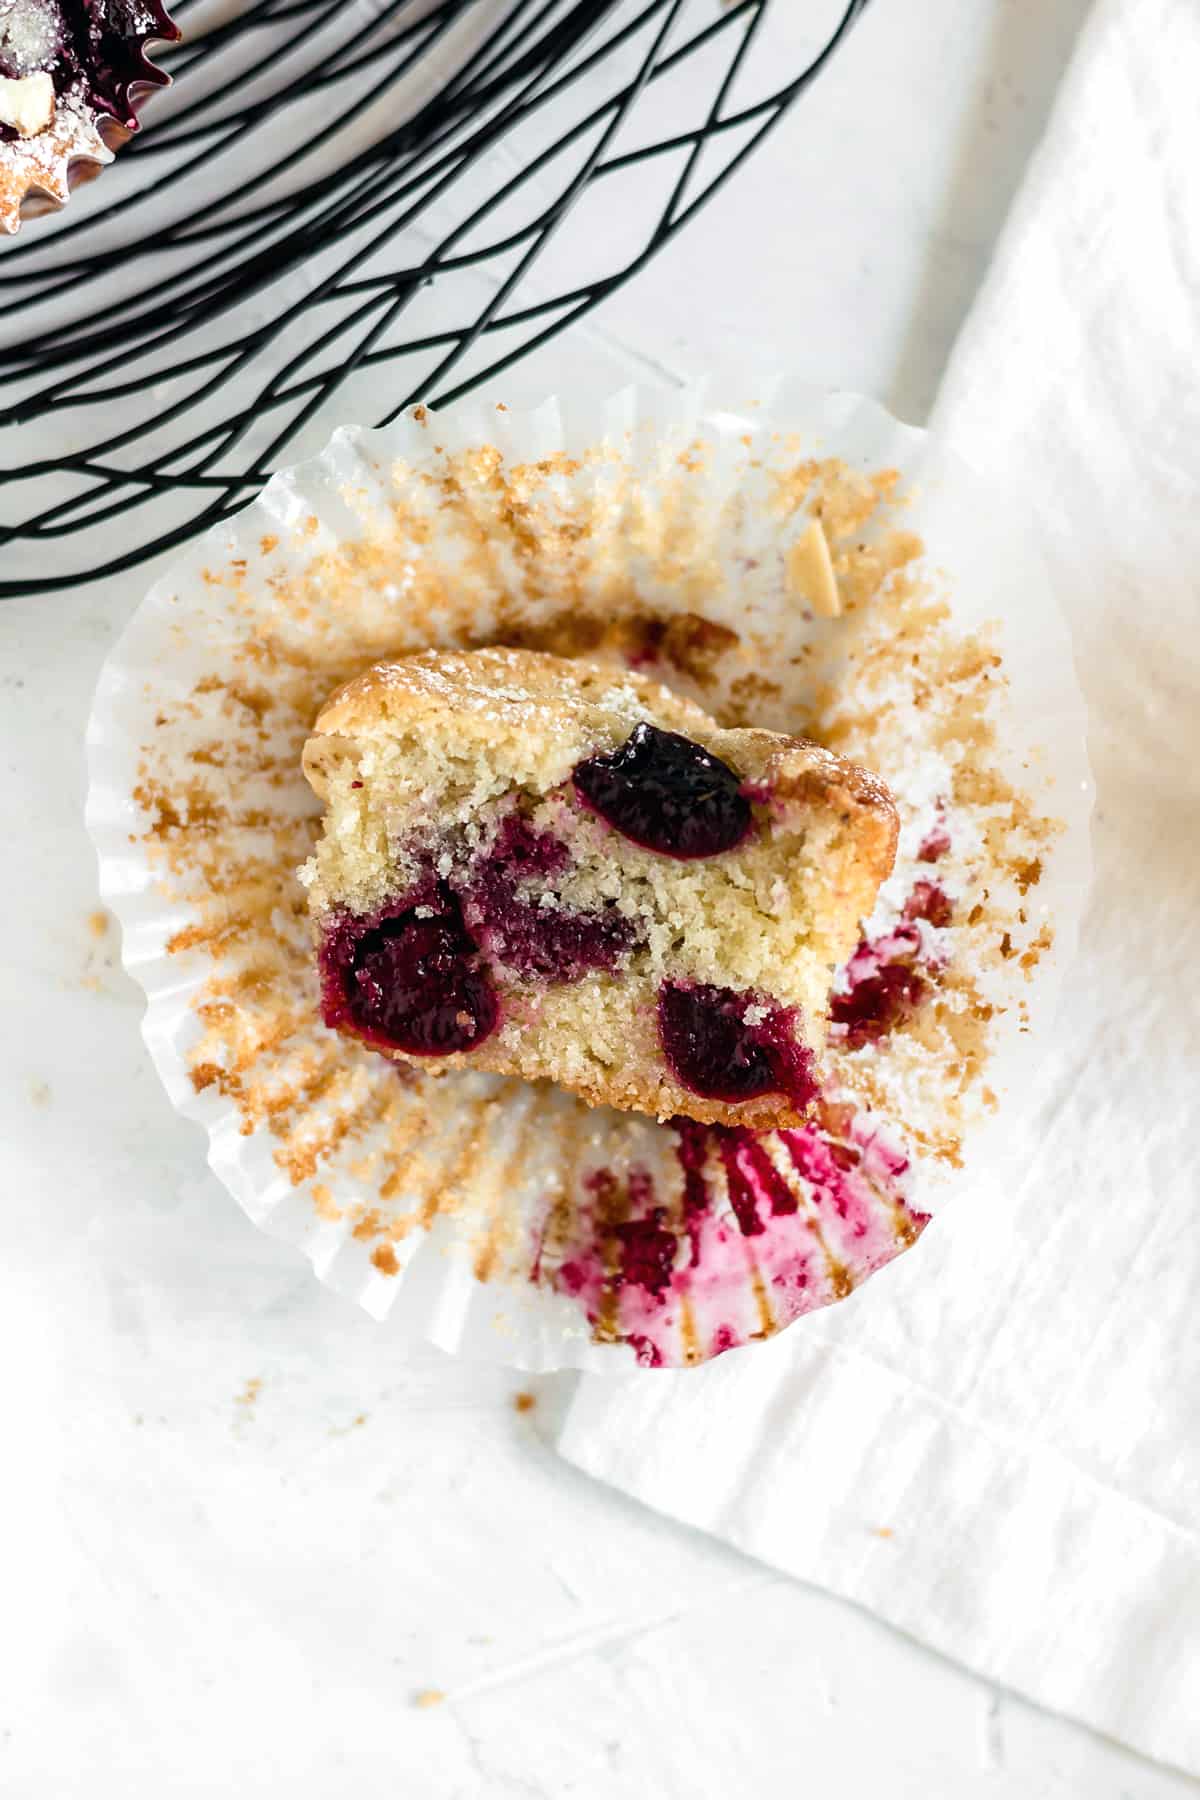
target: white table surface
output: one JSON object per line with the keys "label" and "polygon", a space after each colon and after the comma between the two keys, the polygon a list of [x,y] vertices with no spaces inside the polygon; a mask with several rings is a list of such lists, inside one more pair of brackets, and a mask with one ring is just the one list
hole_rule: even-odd
{"label": "white table surface", "polygon": [[[253,1229],[205,1169],[201,1135],[170,1111],[138,1038],[139,995],[120,971],[112,933],[97,935],[94,864],[82,827],[82,728],[98,666],[150,575],[0,609],[0,840],[11,848],[0,896],[0,1318],[7,1452],[0,1504],[5,1561],[0,1659],[0,1793],[10,1800],[148,1800],[181,1795],[537,1800],[736,1800],[761,1792],[947,1800],[1177,1800],[1198,1786],[997,1691],[856,1611],[641,1511],[559,1465],[541,1439],[563,1387],[543,1382],[534,1411],[514,1409],[520,1378],[413,1350],[317,1286],[303,1263]],[[514,369],[502,392],[517,403],[569,384],[678,379],[724,365],[792,367],[824,383],[872,390],[906,416],[922,418],[1046,109],[1087,0],[878,0],[840,59],[744,174],[673,249],[591,322]]]}

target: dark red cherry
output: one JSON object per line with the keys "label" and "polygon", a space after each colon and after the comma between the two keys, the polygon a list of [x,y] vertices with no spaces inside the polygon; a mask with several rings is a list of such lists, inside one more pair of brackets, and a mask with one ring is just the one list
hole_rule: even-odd
{"label": "dark red cherry", "polygon": [[642,722],[619,749],[589,758],[574,769],[574,788],[583,801],[624,836],[646,848],[684,861],[713,856],[737,846],[751,829],[752,812],[738,773],[695,741]]}
{"label": "dark red cherry", "polygon": [[751,1024],[745,1015],[755,1003],[755,996],[705,984],[686,987],[666,983],[659,993],[659,1033],[667,1061],[683,1085],[700,1096],[736,1104],[772,1092],[782,1093],[798,1108],[806,1107],[818,1094],[810,1051],[796,1039],[792,1014],[784,1008],[772,1008]]}
{"label": "dark red cherry", "polygon": [[372,1042],[411,1054],[435,1056],[474,1049],[490,1034],[498,1021],[498,1003],[486,971],[452,901],[435,914],[423,906],[369,924],[359,920],[347,920],[330,934],[323,951],[326,1022],[335,1026],[349,1021]]}

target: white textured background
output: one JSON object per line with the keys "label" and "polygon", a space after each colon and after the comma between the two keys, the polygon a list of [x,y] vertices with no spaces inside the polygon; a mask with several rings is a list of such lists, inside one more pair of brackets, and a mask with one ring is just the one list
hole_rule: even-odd
{"label": "white textured background", "polygon": [[[156,1087],[138,1037],[139,997],[118,970],[114,941],[93,932],[94,868],[82,827],[82,730],[97,667],[154,571],[118,583],[0,609],[0,840],[12,848],[0,896],[0,1343],[6,1451],[1,1489],[0,1794],[7,1800],[148,1800],[180,1795],[536,1800],[737,1800],[766,1791],[906,1800],[1174,1800],[1200,1789],[998,1692],[845,1606],[645,1514],[566,1470],[542,1447],[537,1429],[558,1398],[550,1382],[532,1414],[514,1411],[518,1379],[414,1352],[322,1290],[293,1256],[256,1234],[204,1169],[200,1133],[177,1119]],[[715,366],[783,366],[823,382],[872,390],[905,416],[923,418],[1086,6],[1079,0],[877,0],[838,61],[734,185],[673,248],[591,322],[516,368],[503,395],[522,403],[560,386],[693,376]]]}

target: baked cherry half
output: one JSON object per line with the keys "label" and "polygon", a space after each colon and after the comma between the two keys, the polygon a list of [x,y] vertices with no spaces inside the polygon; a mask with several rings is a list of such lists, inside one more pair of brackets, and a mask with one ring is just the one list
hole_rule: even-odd
{"label": "baked cherry half", "polygon": [[704,859],[732,849],[746,837],[753,823],[751,804],[742,791],[742,778],[729,766],[693,740],[642,721],[619,749],[591,757],[577,766],[573,776],[574,789],[586,805],[627,838],[645,848],[682,860]]}
{"label": "baked cherry half", "polygon": [[344,919],[327,934],[321,951],[325,1022],[334,1027],[350,1025],[371,1043],[415,1055],[438,1056],[475,1049],[496,1027],[499,1004],[474,942],[466,931],[454,897],[439,895],[438,909],[423,904],[377,920]]}
{"label": "baked cherry half", "polygon": [[819,1091],[810,1050],[795,1038],[793,1009],[765,1006],[753,995],[715,986],[665,984],[660,991],[658,1008],[660,1036],[666,1060],[682,1084],[702,1097],[737,1104],[775,1091],[784,1094],[798,1110],[808,1107]]}

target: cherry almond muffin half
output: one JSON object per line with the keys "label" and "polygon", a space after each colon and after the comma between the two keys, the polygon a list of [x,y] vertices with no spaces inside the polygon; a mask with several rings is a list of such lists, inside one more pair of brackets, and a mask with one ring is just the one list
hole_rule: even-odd
{"label": "cherry almond muffin half", "polygon": [[322,839],[302,873],[315,923],[325,1023],[398,1060],[430,1069],[474,1068],[561,1084],[596,1105],[766,1129],[800,1122],[814,1103],[833,973],[852,951],[895,856],[898,817],[880,779],[805,740],[756,729],[724,730],[698,706],[643,677],[529,651],[429,652],[375,666],[329,699],[304,750],[304,774],[326,808]]}

